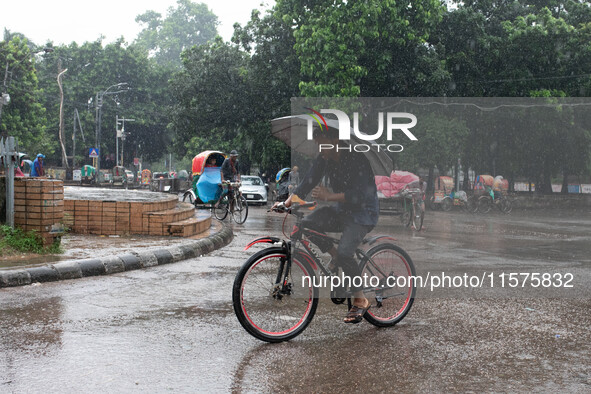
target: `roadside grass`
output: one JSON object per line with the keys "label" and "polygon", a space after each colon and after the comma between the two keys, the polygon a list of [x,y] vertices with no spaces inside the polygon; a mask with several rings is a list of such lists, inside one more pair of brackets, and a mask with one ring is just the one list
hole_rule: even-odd
{"label": "roadside grass", "polygon": [[51,245],[44,247],[41,237],[34,231],[25,232],[19,228],[12,229],[10,226],[4,225],[0,225],[0,256],[7,256],[19,253],[52,254],[59,254],[63,253],[60,242],[55,242]]}

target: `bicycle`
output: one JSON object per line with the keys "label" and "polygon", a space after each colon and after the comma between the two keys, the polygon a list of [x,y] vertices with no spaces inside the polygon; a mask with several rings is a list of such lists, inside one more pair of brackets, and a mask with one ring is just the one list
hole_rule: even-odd
{"label": "bicycle", "polygon": [[[302,333],[310,323],[316,311],[319,300],[319,286],[314,286],[313,278],[331,277],[331,273],[311,246],[316,236],[338,245],[339,240],[313,230],[302,228],[303,209],[315,207],[315,203],[292,204],[291,208],[279,207],[274,211],[295,215],[296,221],[288,240],[268,236],[255,239],[245,247],[245,251],[257,243],[267,243],[275,245],[254,253],[242,266],[237,274],[233,285],[232,296],[234,312],[243,328],[250,334],[263,341],[274,343],[287,341]],[[375,244],[379,241],[393,239],[385,235],[376,235],[361,241],[370,248],[366,250],[359,248],[354,252],[363,274],[370,278],[369,285],[363,284],[363,292],[372,305],[363,317],[370,323],[379,327],[390,327],[401,321],[408,313],[413,303],[416,290],[414,282],[411,278],[416,276],[414,265],[409,255],[400,247],[390,242]],[[330,298],[334,304],[344,304],[345,299],[350,310],[352,291],[345,289],[331,289]]]}
{"label": "bicycle", "polygon": [[214,204],[213,208],[214,216],[219,220],[224,220],[229,213],[237,224],[242,224],[246,221],[248,214],[248,204],[245,198],[239,190],[240,182],[225,183],[228,186],[227,193],[222,193],[219,200]]}
{"label": "bicycle", "polygon": [[[404,209],[401,218],[402,223],[408,228],[412,223],[414,229],[417,231],[421,231],[423,224],[425,211],[423,199],[422,201],[421,197],[421,193],[420,189],[403,189],[400,194],[404,197]],[[406,200],[410,195],[411,202],[407,206]]]}
{"label": "bicycle", "polygon": [[197,208],[206,208],[211,210],[216,219],[223,220],[230,214],[235,222],[238,224],[242,224],[246,221],[248,214],[248,205],[246,200],[239,190],[240,183],[225,183],[228,187],[228,193],[222,193],[216,202],[203,203],[195,197],[195,192],[191,190],[186,191],[183,195],[182,202],[187,202],[192,204]]}

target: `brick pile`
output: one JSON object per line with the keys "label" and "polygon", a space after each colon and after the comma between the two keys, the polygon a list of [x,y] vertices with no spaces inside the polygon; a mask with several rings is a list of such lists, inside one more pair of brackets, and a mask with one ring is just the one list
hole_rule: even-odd
{"label": "brick pile", "polygon": [[63,232],[63,228],[62,223],[64,219],[64,194],[63,181],[50,179],[33,179],[21,178],[15,180],[15,214],[14,218],[15,224],[25,231],[37,231],[43,240],[44,245],[49,245],[54,242],[55,238],[61,236]]}

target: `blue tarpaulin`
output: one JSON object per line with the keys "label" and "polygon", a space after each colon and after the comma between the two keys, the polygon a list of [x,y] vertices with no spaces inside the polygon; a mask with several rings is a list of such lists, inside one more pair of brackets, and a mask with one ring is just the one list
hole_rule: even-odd
{"label": "blue tarpaulin", "polygon": [[221,189],[220,185],[221,181],[220,167],[211,167],[209,168],[205,168],[203,174],[199,178],[197,185],[197,190],[199,199],[204,203],[208,203],[216,201],[219,197],[221,193]]}

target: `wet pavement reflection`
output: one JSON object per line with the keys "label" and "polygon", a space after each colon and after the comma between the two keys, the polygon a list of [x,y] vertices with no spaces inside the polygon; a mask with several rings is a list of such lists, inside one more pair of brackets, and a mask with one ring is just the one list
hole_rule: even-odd
{"label": "wet pavement reflection", "polygon": [[394,328],[378,329],[365,322],[354,326],[342,324],[345,308],[322,299],[312,324],[295,340],[275,345],[262,343],[244,331],[234,315],[231,300],[231,287],[238,268],[254,250],[242,251],[250,239],[268,234],[280,237],[283,216],[267,214],[264,208],[252,208],[244,226],[233,225],[236,237],[229,246],[203,257],[174,264],[113,275],[5,289],[0,289],[0,392],[352,392],[509,391],[513,392],[550,391],[591,392],[591,298],[588,292],[591,267],[591,214],[581,211],[519,211],[508,215],[470,215],[459,212],[427,212],[424,231],[416,233],[401,226],[397,217],[383,216],[375,232],[389,232],[409,252],[420,272],[449,272],[480,271],[493,269],[543,271],[558,267],[577,272],[577,286],[572,293],[555,298],[545,297],[543,292],[506,294],[500,289],[486,296],[476,292],[418,296],[408,316]]}

